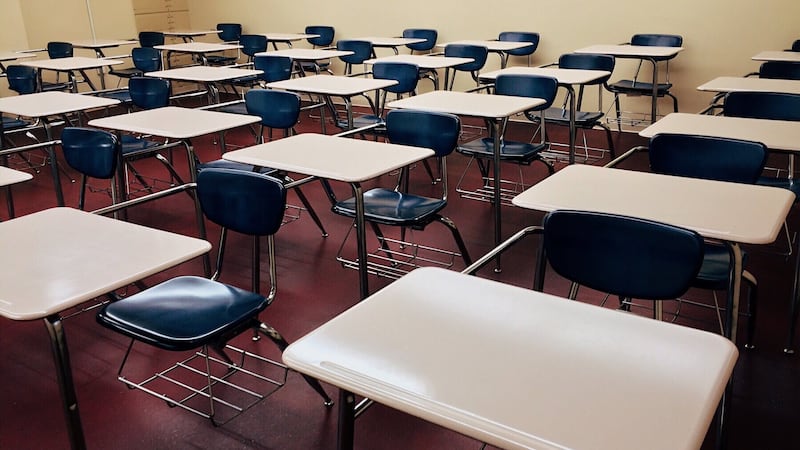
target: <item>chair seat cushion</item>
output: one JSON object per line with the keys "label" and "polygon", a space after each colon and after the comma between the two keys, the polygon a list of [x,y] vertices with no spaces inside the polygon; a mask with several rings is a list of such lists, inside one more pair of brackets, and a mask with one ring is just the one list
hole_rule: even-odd
{"label": "chair seat cushion", "polygon": [[150,151],[163,145],[164,143],[141,138],[131,135],[122,135],[122,154],[125,156],[132,156],[137,153]]}
{"label": "chair seat cushion", "polygon": [[[385,120],[381,117],[374,115],[362,115],[353,118],[353,128],[359,128],[377,124],[380,126],[369,131],[373,133],[385,131]],[[347,129],[349,125],[346,118],[339,117],[336,126],[343,129]]]}
{"label": "chair seat cushion", "polygon": [[[728,279],[730,268],[730,256],[728,248],[725,245],[706,243],[704,247],[704,258],[700,269],[695,279],[692,284],[693,287],[716,290],[724,290],[728,288],[729,283]],[[743,258],[746,258],[746,254],[743,254]]]}
{"label": "chair seat cushion", "polygon": [[267,305],[267,299],[258,294],[204,278],[192,276],[183,276],[169,280],[131,296],[106,305],[96,316],[100,324],[120,333],[163,349],[180,351],[192,349],[214,341],[249,324]]}
{"label": "chair seat cushion", "polygon": [[128,89],[118,89],[113,91],[100,92],[96,94],[99,97],[113,99],[120,101],[122,103],[131,103],[132,99],[130,93]]}
{"label": "chair seat cushion", "polygon": [[[228,169],[241,170],[250,172],[254,171],[255,166],[237,162],[221,159],[215,160],[200,164],[197,166],[198,172],[204,169],[213,168],[223,168]],[[267,167],[263,167],[258,170],[258,173],[265,174],[273,174],[277,172],[277,169]]]}
{"label": "chair seat cushion", "polygon": [[[594,112],[577,111],[575,114],[575,125],[581,127],[592,127],[604,116],[603,112],[598,111]],[[563,125],[568,125],[570,120],[570,113],[569,109],[565,109],[553,107],[547,109],[544,113],[546,121],[557,123]],[[533,116],[530,118],[538,119],[538,116],[531,115]]]}
{"label": "chair seat cushion", "polygon": [[127,67],[129,68],[112,69],[109,73],[115,76],[123,78],[129,78],[141,76],[144,76],[144,71],[141,70],[134,67]]}
{"label": "chair seat cushion", "polygon": [[[441,199],[419,196],[382,188],[375,188],[364,193],[365,216],[366,220],[382,224],[398,226],[424,225],[436,219],[436,214],[446,206],[446,201]],[[337,202],[332,209],[335,213],[349,217],[355,217],[355,197]]]}
{"label": "chair seat cushion", "polygon": [[[616,93],[621,93],[634,92],[643,95],[651,94],[653,90],[653,85],[650,83],[641,81],[625,80],[620,80],[608,85],[609,90]],[[672,86],[672,83],[659,83],[657,89],[658,96],[662,96],[666,94]]]}
{"label": "chair seat cushion", "polygon": [[33,125],[33,123],[19,118],[2,117],[2,124],[4,131],[8,131],[16,129],[25,128]]}
{"label": "chair seat cushion", "polygon": [[773,177],[759,177],[756,184],[760,185],[783,188],[784,189],[788,189],[795,194],[795,203],[800,197],[800,182],[793,179]]}
{"label": "chair seat cushion", "polygon": [[248,113],[245,102],[241,101],[241,102],[234,103],[222,106],[218,108],[213,108],[214,111],[231,113],[236,114],[247,115]]}
{"label": "chair seat cushion", "polygon": [[[524,142],[510,141],[505,140],[501,148],[501,160],[516,162],[520,164],[529,164],[535,160],[540,159],[540,153],[547,148],[547,144],[533,144]],[[494,147],[493,138],[487,137],[475,140],[459,145],[457,151],[462,154],[479,158],[492,159],[494,156]]]}
{"label": "chair seat cushion", "polygon": [[238,57],[232,56],[225,56],[212,55],[205,57],[209,65],[218,65],[216,66],[225,65],[231,65],[235,63],[238,59]]}

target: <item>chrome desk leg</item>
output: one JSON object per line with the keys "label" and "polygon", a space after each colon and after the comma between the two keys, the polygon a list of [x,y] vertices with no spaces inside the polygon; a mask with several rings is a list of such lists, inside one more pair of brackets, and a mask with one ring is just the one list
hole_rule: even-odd
{"label": "chrome desk leg", "polygon": [[56,368],[57,380],[61,394],[71,448],[74,450],[86,448],[73,381],[68,349],[62,321],[58,314],[46,317],[44,321],[50,337],[52,351]]}

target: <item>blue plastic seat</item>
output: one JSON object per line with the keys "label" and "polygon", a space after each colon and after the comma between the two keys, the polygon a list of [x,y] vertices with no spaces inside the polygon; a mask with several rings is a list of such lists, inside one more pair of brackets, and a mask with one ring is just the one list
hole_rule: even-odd
{"label": "blue plastic seat", "polygon": [[430,52],[435,47],[438,37],[438,31],[435,29],[413,28],[403,30],[402,37],[407,38],[424,39],[424,41],[418,43],[406,44],[406,47],[409,48],[411,53],[418,52]]}
{"label": "blue plastic seat", "polygon": [[153,47],[163,45],[165,44],[165,37],[162,32],[154,31],[143,31],[138,34],[139,43],[141,47]]}
{"label": "blue plastic seat", "polygon": [[[242,34],[242,25],[238,23],[218,23],[216,26],[217,34],[218,38],[224,43],[231,44],[238,44],[240,37]],[[238,59],[238,53],[236,56],[226,55],[207,55],[206,59],[209,65],[222,66],[235,64]]]}
{"label": "blue plastic seat", "polygon": [[796,62],[780,61],[768,61],[761,64],[758,74],[759,78],[776,79],[800,80],[800,63]]}
{"label": "blue plastic seat", "polygon": [[477,85],[479,85],[479,72],[485,65],[488,55],[488,49],[483,46],[467,44],[450,44],[445,47],[444,56],[449,57],[455,57],[470,58],[474,61],[457,65],[447,69],[447,72],[452,74],[446,87],[447,90],[452,90],[454,85],[457,72],[468,72]]}
{"label": "blue plastic seat", "polygon": [[800,52],[800,39],[794,41],[790,49],[790,51],[793,51]]}
{"label": "blue plastic seat", "polygon": [[[432,149],[442,165],[442,196],[437,198],[409,193],[400,188],[406,183],[401,179],[394,189],[380,187],[371,189],[363,193],[365,221],[372,225],[383,251],[388,251],[388,243],[377,225],[383,225],[421,230],[434,221],[441,223],[449,229],[454,238],[460,254],[466,265],[471,264],[471,258],[460,234],[454,222],[439,213],[447,206],[447,181],[446,158],[456,147],[460,131],[460,120],[456,115],[410,110],[391,110],[386,117],[386,136],[391,143]],[[334,213],[352,218],[356,218],[355,197],[335,202],[332,209]],[[392,269],[377,269],[380,274],[391,277]],[[408,175],[405,170],[401,177]]]}
{"label": "blue plastic seat", "polygon": [[[129,67],[116,69],[112,65],[109,74],[122,78],[131,78],[135,76],[144,76],[145,73],[161,70],[161,56],[159,51],[149,47],[137,47],[131,50],[131,59],[133,63],[133,67]],[[126,99],[129,101],[129,97]]]}
{"label": "blue plastic seat", "polygon": [[527,56],[527,65],[530,66],[531,60],[531,55],[535,52],[538,47],[540,39],[539,33],[533,32],[504,31],[499,34],[498,39],[499,41],[522,42],[531,42],[531,45],[516,49],[506,51],[507,54],[513,56]]}
{"label": "blue plastic seat", "polygon": [[353,66],[360,64],[374,56],[373,52],[372,43],[369,41],[357,40],[339,40],[336,44],[336,49],[342,51],[349,51],[354,52],[350,55],[342,56],[340,58],[345,64],[344,75],[351,75]]}
{"label": "blue plastic seat", "polygon": [[[72,127],[65,127],[61,134],[61,144],[65,160],[69,166],[81,174],[81,182],[79,195],[78,208],[83,210],[85,205],[85,197],[87,181],[89,177],[98,179],[113,180],[117,172],[117,166],[122,149],[121,143],[113,133],[96,129]],[[117,203],[118,199],[116,184],[112,181],[110,185],[110,193],[113,204]]]}
{"label": "blue plastic seat", "polygon": [[[306,39],[314,48],[325,48],[333,46],[335,35],[335,28],[327,25],[312,25],[305,27],[305,34],[316,35],[318,36]],[[300,66],[304,72],[312,72],[318,74],[324,71],[333,74],[330,68],[330,61],[301,62]]]}
{"label": "blue plastic seat", "polygon": [[[228,341],[250,329],[255,330],[271,339],[282,352],[289,344],[277,330],[259,319],[258,315],[274,301],[277,292],[274,235],[280,227],[286,205],[286,190],[280,181],[265,175],[235,170],[210,169],[199,173],[197,181],[197,195],[202,211],[208,219],[221,227],[221,232],[216,271],[211,279],[191,276],[177,277],[105,306],[97,315],[97,321],[105,327],[131,338],[129,350],[137,341],[165,350],[176,351],[200,349],[199,359],[204,360],[203,373],[214,361],[208,358],[210,349],[221,357],[226,373],[245,376],[247,372],[239,372],[242,363],[236,362],[227,354],[238,351],[227,345]],[[247,290],[217,281],[222,276],[224,248],[228,230],[253,237],[252,286]],[[131,381],[122,373],[128,358],[127,353],[119,370],[119,380],[133,388],[140,388],[169,402],[171,406],[179,406],[208,418],[216,425],[226,422],[262,399],[264,395],[256,395],[239,409],[226,416],[221,415],[224,405],[217,400],[227,389],[219,389],[210,372],[206,374],[207,380],[195,389],[206,393],[210,405],[204,410],[180,400],[157,394],[145,387],[148,381],[140,383]],[[268,238],[270,286],[267,297],[260,294],[260,259],[259,242],[262,235]],[[311,377],[304,377],[308,383],[323,399],[326,405],[332,405],[332,401],[318,382]],[[236,383],[235,378],[228,378],[227,382]],[[261,361],[271,362],[261,357]]]}
{"label": "blue plastic seat", "polygon": [[[50,59],[59,59],[73,56],[73,46],[70,42],[52,41],[46,45],[47,54]],[[75,89],[71,80],[61,83],[60,78],[61,72],[56,72],[56,81],[54,82],[41,81],[41,85],[39,89],[42,91],[62,91]]]}

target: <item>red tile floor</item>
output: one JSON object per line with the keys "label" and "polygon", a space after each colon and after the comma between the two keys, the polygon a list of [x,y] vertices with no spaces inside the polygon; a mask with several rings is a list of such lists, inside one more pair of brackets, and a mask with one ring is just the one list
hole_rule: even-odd
{"label": "red tile floor", "polygon": [[[131,391],[116,380],[117,370],[128,341],[96,324],[93,312],[84,312],[65,321],[79,403],[88,446],[95,449],[335,449],[336,411],[324,408],[318,396],[293,372],[284,388],[222,427],[214,427],[206,420],[175,408],[141,392]],[[735,372],[728,449],[783,449],[800,448],[793,426],[798,420],[800,357],[781,354],[786,333],[792,262],[782,256],[752,248],[748,267],[759,279],[761,305],[755,350],[742,350]],[[336,253],[351,222],[329,212],[329,204],[317,182],[304,188],[331,235],[323,239],[308,216],[284,226],[277,235],[278,297],[262,317],[292,341],[354,304],[358,298],[357,276],[334,261]],[[46,331],[40,322],[16,322],[0,318],[0,449],[66,449],[67,439]],[[481,443],[377,404],[359,418],[356,427],[356,447],[362,449],[480,449]],[[449,159],[450,204],[443,212],[457,223],[474,258],[492,248],[491,210],[488,204],[460,198],[452,191],[466,165],[467,158],[455,154]],[[196,236],[191,203],[185,195],[131,209],[130,221]],[[500,275],[485,269],[480,275],[523,286],[531,285],[536,247],[535,239],[508,252]],[[13,187],[19,216],[54,205],[50,175],[45,170],[30,182]],[[221,280],[244,287],[249,286],[249,241],[233,236],[228,253],[228,264]],[[177,355],[138,345],[134,350],[138,368],[152,371],[177,360]],[[526,225],[540,223],[541,214],[512,207],[504,207],[503,232],[506,237]],[[203,274],[198,259],[146,280],[148,284],[179,274]],[[416,235],[452,248],[452,240],[446,230],[434,224]],[[202,160],[220,156],[212,135],[193,142]],[[278,357],[273,345],[266,341],[251,343],[248,336],[240,336],[235,343]],[[698,322],[683,316],[689,313],[709,318],[710,314],[685,307],[677,322],[714,330],[714,322]],[[413,187],[435,193],[439,186],[432,186],[420,166],[413,173]],[[644,143],[635,134],[616,134],[617,149],[623,150]],[[565,296],[567,284],[550,273],[545,291]],[[248,131],[238,130],[228,134],[228,143],[247,145],[253,141]],[[102,192],[90,194],[87,210],[107,205],[109,198]],[[77,185],[64,181],[67,205],[77,205]],[[545,176],[541,166],[524,167],[526,178],[533,183]],[[299,132],[319,132],[319,122],[304,116],[299,127]],[[147,174],[163,178],[158,166],[146,160],[136,165]],[[622,167],[646,170],[646,156],[636,156]],[[513,125],[508,133],[515,137],[530,135],[528,126]],[[370,277],[372,291],[391,281]],[[589,142],[605,143],[602,134],[591,132]],[[584,292],[583,301],[598,302],[599,295]],[[335,184],[338,195],[348,195],[349,187]],[[180,152],[174,156],[180,170],[186,171]],[[709,300],[707,293],[689,292],[690,297]],[[216,248],[216,228],[210,227],[209,239]],[[619,417],[619,433],[625,433],[625,417]],[[556,128],[552,135],[563,141],[564,131]],[[393,183],[387,175],[374,183]],[[331,396],[337,399],[334,387],[325,386]],[[467,180],[477,182],[474,167]],[[709,438],[703,448],[713,448],[713,438]],[[456,260],[454,270],[462,269],[464,264]]]}

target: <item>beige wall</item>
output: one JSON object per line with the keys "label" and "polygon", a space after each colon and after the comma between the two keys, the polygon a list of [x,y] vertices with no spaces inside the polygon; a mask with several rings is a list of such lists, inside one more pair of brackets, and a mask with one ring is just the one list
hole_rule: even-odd
{"label": "beige wall", "polygon": [[[758,65],[749,58],[760,50],[783,49],[800,36],[794,19],[800,16],[800,3],[796,0],[680,0],[664,1],[630,0],[608,1],[566,0],[501,0],[493,3],[472,0],[448,1],[414,0],[381,2],[348,0],[328,1],[297,0],[290,2],[247,0],[188,0],[192,28],[212,27],[218,22],[240,22],[246,31],[296,32],[311,24],[327,24],[335,26],[337,39],[371,35],[397,36],[406,27],[432,27],[439,30],[439,41],[493,38],[502,30],[538,31],[543,39],[534,61],[538,64],[554,61],[559,55],[590,44],[626,42],[633,33],[646,32],[682,34],[686,50],[671,64],[671,76],[683,112],[699,111],[710,100],[710,95],[696,92],[695,87],[718,75],[741,75],[756,70]],[[631,73],[636,67],[629,61],[619,61],[617,75]],[[497,68],[497,57],[490,58],[487,69]],[[670,105],[663,103],[663,110]]]}

